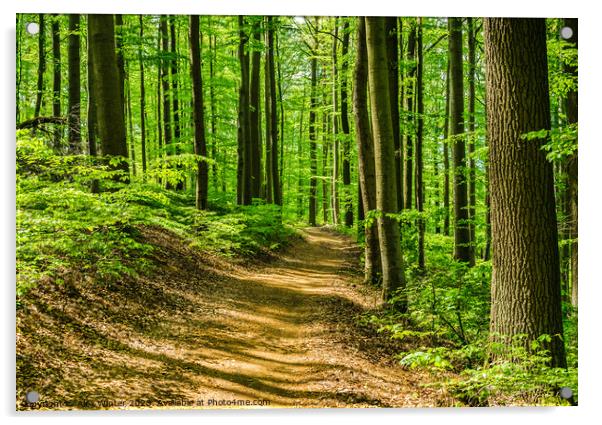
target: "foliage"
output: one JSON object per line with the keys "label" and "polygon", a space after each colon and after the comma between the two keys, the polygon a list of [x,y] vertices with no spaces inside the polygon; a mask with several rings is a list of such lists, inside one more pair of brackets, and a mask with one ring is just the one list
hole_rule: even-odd
{"label": "foliage", "polygon": [[[293,232],[281,222],[279,207],[259,203],[245,207],[234,206],[222,199],[212,201],[214,211],[199,211],[194,208],[194,195],[167,190],[156,184],[134,181],[127,185],[114,180],[121,171],[113,171],[109,165],[81,156],[57,156],[49,149],[42,138],[31,137],[28,133],[18,133],[17,149],[17,296],[21,297],[32,285],[51,278],[58,282],[62,271],[74,269],[96,276],[98,281],[145,272],[151,264],[145,259],[153,248],[140,239],[139,227],[143,225],[157,226],[176,233],[200,249],[231,255],[235,254],[251,256],[261,251],[278,249]],[[90,193],[91,180],[97,180],[103,189],[100,193]]]}

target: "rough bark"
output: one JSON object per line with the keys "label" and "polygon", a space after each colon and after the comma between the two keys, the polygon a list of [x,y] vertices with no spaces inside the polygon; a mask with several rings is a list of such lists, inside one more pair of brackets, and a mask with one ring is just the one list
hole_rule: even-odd
{"label": "rough bark", "polygon": [[558,241],[554,192],[553,169],[541,147],[546,139],[525,140],[523,134],[550,128],[550,110],[547,68],[546,31],[544,19],[514,19],[486,18],[484,24],[487,83],[487,105],[491,199],[491,214],[493,245],[493,271],[491,287],[491,334],[507,337],[524,334],[529,341],[545,333],[553,337],[549,347],[553,366],[566,367],[564,346],[561,309]]}
{"label": "rough bark", "polygon": [[[423,52],[422,29],[422,18],[418,18],[416,44],[417,67],[416,82],[416,130],[415,169],[415,186],[416,208],[421,214],[424,210],[423,171],[423,153],[424,113],[423,90]],[[417,221],[418,233],[418,267],[420,271],[425,271],[425,254],[424,250],[425,228],[425,221],[420,217]]]}
{"label": "rough bark", "polygon": [[399,226],[396,220],[386,214],[397,212],[397,203],[396,192],[390,189],[395,187],[395,153],[393,141],[393,132],[391,118],[391,107],[389,99],[388,74],[386,44],[386,35],[384,18],[368,17],[366,21],[366,38],[368,62],[368,76],[374,143],[376,179],[376,207],[379,213],[378,222],[378,229],[382,268],[383,301],[390,302],[393,295],[397,297],[395,307],[401,311],[407,311],[407,302],[405,294],[397,292],[405,289],[405,280],[402,255],[401,251]]}
{"label": "rough bark", "polygon": [[408,48],[406,54],[406,61],[410,64],[406,78],[404,87],[406,124],[406,134],[404,148],[405,163],[404,167],[403,206],[406,209],[412,209],[413,202],[412,198],[413,178],[413,160],[414,106],[414,91],[416,67],[415,58],[416,36],[416,28],[415,21],[412,21],[409,29],[408,42]]}
{"label": "rough bark", "polygon": [[[367,83],[368,78],[365,18],[359,16],[357,26],[356,49],[356,63],[354,71],[353,109],[358,153],[359,177],[359,197],[362,209],[357,212],[363,214],[362,221],[370,211],[376,210],[376,190],[374,152],[374,147],[368,112]],[[378,237],[377,223],[373,222],[369,225],[364,223],[365,250],[364,255],[364,279],[366,283],[377,284],[380,278],[381,264]]]}
{"label": "rough bark", "polygon": [[204,157],[197,162],[196,197],[196,209],[207,209],[208,177],[208,166],[205,160],[207,153],[205,134],[204,113],[203,88],[201,57],[201,45],[199,40],[200,36],[199,19],[198,15],[190,15],[189,41],[190,43],[191,71],[193,94],[194,141],[194,151],[196,155]]}
{"label": "rough bark", "polygon": [[462,43],[462,18],[448,18],[449,40],[450,93],[449,135],[452,139],[453,146],[454,200],[454,256],[456,260],[470,264],[470,236],[468,220],[468,200],[466,172],[466,151],[464,139],[464,97]]}
{"label": "rough bark", "polygon": [[[57,117],[61,115],[61,59],[60,36],[60,16],[56,14],[53,14],[51,28],[53,60],[53,89],[52,106],[53,116]],[[61,142],[62,129],[57,126],[54,132],[54,148],[59,150]]]}
{"label": "rough bark", "polygon": [[68,134],[69,152],[73,154],[77,154],[81,152],[81,88],[80,55],[80,16],[77,14],[69,14],[69,21],[68,56],[68,79],[69,83],[68,96]]}
{"label": "rough bark", "polygon": [[350,228],[353,224],[353,212],[352,195],[350,189],[351,180],[350,151],[350,130],[348,114],[348,90],[347,83],[349,63],[348,56],[349,43],[350,39],[349,28],[349,22],[346,17],[343,26],[342,42],[341,44],[342,48],[341,52],[342,56],[341,65],[341,129],[343,134],[342,147],[342,167],[344,211],[344,225]]}
{"label": "rough bark", "polygon": [[[90,47],[93,64],[93,86],[96,94],[97,124],[102,155],[120,156],[127,160],[128,156],[125,123],[119,84],[119,74],[115,49],[115,31],[113,15],[88,15],[90,38]],[[128,162],[120,162],[119,168],[123,170],[128,178]]]}

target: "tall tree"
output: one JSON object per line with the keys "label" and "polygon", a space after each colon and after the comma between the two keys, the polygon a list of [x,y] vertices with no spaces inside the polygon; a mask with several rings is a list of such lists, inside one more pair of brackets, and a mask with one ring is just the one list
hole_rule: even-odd
{"label": "tall tree", "polygon": [[[317,58],[315,52],[311,58],[311,88],[309,118],[309,134],[310,156],[310,176],[309,199],[309,224],[312,226],[316,226],[316,188],[317,184],[316,177],[317,172],[316,139],[316,111],[318,106],[317,91]],[[317,45],[315,47],[317,51]]]}
{"label": "tall tree", "polygon": [[[416,144],[415,155],[416,159],[415,170],[415,186],[416,208],[418,212],[422,213],[424,209],[423,168],[423,144],[424,122],[423,82],[423,51],[422,28],[422,18],[417,18],[416,54],[417,60],[416,89]],[[419,270],[424,271],[425,267],[424,239],[425,237],[425,223],[423,218],[419,217],[417,221],[418,231],[418,266]]]}
{"label": "tall tree", "polygon": [[[96,101],[98,135],[100,140],[102,155],[119,156],[128,159],[125,124],[119,84],[119,74],[115,49],[115,28],[113,15],[88,15],[88,26],[91,56],[93,63],[93,84]],[[122,161],[119,166],[125,173],[125,180],[129,179],[128,171],[129,169],[127,161]]]}
{"label": "tall tree", "polygon": [[331,190],[331,204],[333,223],[338,225],[340,221],[339,215],[340,213],[339,205],[338,180],[340,167],[339,136],[339,125],[338,78],[338,57],[337,53],[338,39],[338,17],[334,18],[334,35],[332,39],[332,127],[333,142],[332,149],[332,156],[333,160]]}
{"label": "tall tree", "polygon": [[449,126],[449,135],[452,139],[453,146],[454,182],[454,257],[458,260],[470,264],[470,235],[468,221],[468,201],[466,171],[466,152],[464,138],[464,107],[462,41],[462,18],[448,18],[449,36],[450,99]]}
{"label": "tall tree", "polygon": [[445,108],[445,113],[443,133],[444,138],[443,145],[444,182],[443,200],[444,216],[444,220],[443,235],[448,236],[450,232],[450,175],[449,152],[449,142],[448,138],[449,134],[449,122],[450,100],[450,77],[449,60],[448,62],[446,73],[446,84],[445,99],[446,103]]}
{"label": "tall tree", "polygon": [[248,37],[243,16],[238,16],[238,22],[239,36],[238,57],[240,65],[241,79],[239,90],[238,119],[238,151],[237,188],[237,199],[239,204],[250,205],[252,197],[251,190],[251,161],[249,112],[249,55],[246,49],[248,42]]}
{"label": "tall tree", "polygon": [[[574,307],[578,307],[578,199],[578,152],[576,149],[573,154],[567,159],[567,201],[569,213],[569,234],[571,241],[570,248],[571,268],[571,302]],[[578,93],[575,86],[568,93],[565,101],[567,124],[574,124],[578,122]],[[578,46],[578,18],[568,18],[564,20],[564,25],[572,30],[572,36],[566,40],[574,45],[576,49]],[[576,79],[577,75],[577,67],[573,65],[565,66],[565,71]]]}
{"label": "tall tree", "polygon": [[266,86],[266,91],[269,91],[270,116],[270,155],[271,163],[266,163],[266,169],[270,169],[273,194],[273,200],[276,205],[282,205],[282,198],[280,176],[278,165],[279,165],[278,139],[279,135],[278,126],[278,113],[277,104],[276,81],[274,54],[275,49],[274,40],[275,26],[278,22],[268,15],[266,23],[267,39],[266,61],[267,65],[266,67],[269,75],[269,90]]}
{"label": "tall tree", "polygon": [[81,127],[80,123],[81,115],[81,98],[80,65],[80,16],[77,14],[69,14],[69,21],[68,58],[69,89],[68,94],[68,135],[69,151],[74,154],[81,152]]}
{"label": "tall tree", "polygon": [[389,99],[388,75],[385,22],[384,18],[367,17],[366,22],[366,38],[368,62],[368,76],[374,143],[376,179],[376,207],[379,213],[378,221],[378,229],[382,268],[383,301],[389,302],[394,294],[399,296],[396,306],[400,311],[407,311],[407,301],[403,294],[397,294],[398,289],[405,289],[405,281],[403,261],[400,243],[400,232],[398,222],[387,214],[397,212],[397,205],[396,192],[390,189],[395,187],[395,153],[393,141],[393,132],[391,118],[391,107]]}
{"label": "tall tree", "polygon": [[[57,14],[53,14],[51,27],[53,59],[53,93],[52,102],[53,116],[57,117],[61,117],[61,59],[60,36],[60,16]],[[59,126],[57,126],[54,133],[54,148],[59,150],[61,142],[61,130]]]}
{"label": "tall tree", "polygon": [[[181,153],[181,149],[180,145],[181,141],[180,111],[179,101],[178,80],[178,58],[177,43],[176,18],[174,15],[170,15],[169,19],[170,45],[170,66],[172,103],[173,107],[173,140],[174,146],[171,153],[178,155]],[[180,179],[176,185],[177,190],[184,190],[184,179]]]}
{"label": "tall tree", "polygon": [[143,55],[144,27],[143,17],[142,13],[139,17],[139,48],[138,53],[140,77],[140,117],[141,145],[142,167],[143,179],[146,173],[147,169],[146,139],[146,104],[145,83],[145,79]]}
{"label": "tall tree", "polygon": [[193,91],[193,101],[194,135],[195,139],[194,146],[194,150],[196,155],[203,157],[201,160],[197,159],[196,207],[199,209],[207,209],[208,175],[208,165],[206,159],[207,152],[205,134],[202,72],[201,57],[200,30],[199,19],[199,15],[190,15],[190,42],[191,72]]}
{"label": "tall tree", "polygon": [[168,32],[167,21],[167,16],[161,14],[159,22],[161,45],[160,57],[161,57],[160,63],[161,75],[160,73],[163,117],[163,140],[165,153],[171,153],[172,143],[171,111],[169,75],[169,64],[170,64]]}
{"label": "tall tree", "polygon": [[261,128],[260,99],[261,46],[261,22],[259,17],[253,17],[252,31],[251,58],[251,63],[249,107],[251,162],[251,187],[252,197],[258,198],[261,197],[262,168],[261,165]]}
{"label": "tall tree", "polygon": [[475,80],[476,66],[476,31],[474,25],[473,18],[467,18],[468,58],[469,67],[468,68],[468,82],[469,86],[468,95],[468,149],[469,159],[468,163],[469,177],[469,208],[468,213],[469,219],[470,245],[469,247],[470,263],[474,265],[475,259],[475,249],[476,245],[475,224],[476,200],[476,171],[474,155],[475,153],[475,110],[476,88]]}
{"label": "tall tree", "polygon": [[348,112],[348,90],[347,85],[349,62],[348,54],[350,38],[349,23],[348,18],[345,18],[343,25],[341,60],[341,129],[343,134],[342,147],[342,169],[344,206],[345,210],[344,221],[345,226],[350,227],[353,225],[353,213],[352,194],[350,188],[351,181],[350,140],[350,130]]}
{"label": "tall tree", "polygon": [[39,14],[38,17],[39,24],[38,47],[38,59],[37,82],[36,100],[34,110],[34,117],[40,116],[41,112],[44,88],[44,76],[46,65],[45,35],[45,19],[44,14]]}
{"label": "tall tree", "polygon": [[398,47],[399,41],[398,32],[397,17],[387,17],[385,22],[387,34],[387,53],[389,72],[388,76],[389,80],[389,97],[391,105],[391,111],[396,164],[395,169],[396,175],[395,179],[396,183],[395,188],[397,194],[398,204],[398,210],[401,211],[403,207],[402,174],[401,157],[400,153],[401,149],[400,130],[399,101],[399,51]]}
{"label": "tall tree", "polygon": [[[376,210],[376,192],[374,147],[368,112],[367,84],[368,72],[366,38],[365,18],[359,16],[357,26],[356,49],[356,62],[354,71],[353,90],[353,108],[358,155],[360,188],[360,198],[365,217],[371,211]],[[378,237],[378,231],[376,223],[372,222],[364,224],[365,249],[364,254],[364,279],[366,283],[376,284],[379,280],[381,265]]]}
{"label": "tall tree", "polygon": [[564,349],[560,291],[560,276],[553,171],[541,147],[547,141],[545,137],[526,141],[523,135],[533,131],[550,130],[549,90],[547,68],[546,29],[544,19],[486,18],[484,24],[487,83],[487,105],[493,251],[493,271],[491,287],[491,333],[509,338],[518,335],[526,335],[530,341],[544,334],[552,336],[549,347],[553,366],[566,367],[566,362]]}
{"label": "tall tree", "polygon": [[410,26],[408,36],[408,46],[406,54],[407,68],[407,75],[405,79],[404,93],[406,110],[405,113],[406,117],[405,121],[406,133],[404,150],[405,160],[404,170],[403,201],[403,207],[406,209],[412,209],[413,202],[412,199],[413,177],[414,172],[413,167],[414,103],[414,92],[416,68],[415,54],[416,42],[416,21],[412,20]]}

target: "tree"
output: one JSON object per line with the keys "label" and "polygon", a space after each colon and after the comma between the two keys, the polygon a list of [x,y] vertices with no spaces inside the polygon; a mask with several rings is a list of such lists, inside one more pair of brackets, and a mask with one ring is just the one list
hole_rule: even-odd
{"label": "tree", "polygon": [[373,128],[376,178],[376,208],[379,213],[378,221],[378,232],[381,255],[382,271],[383,301],[390,302],[393,295],[399,295],[400,299],[396,303],[396,307],[401,311],[407,310],[407,302],[404,295],[396,292],[405,288],[405,280],[400,241],[399,225],[396,220],[387,214],[397,212],[397,203],[396,192],[390,189],[395,187],[395,155],[389,97],[387,56],[386,47],[386,34],[384,18],[368,17],[366,21],[366,37],[368,64],[368,77]]}
{"label": "tree", "polygon": [[207,152],[205,134],[202,72],[201,57],[201,45],[199,39],[200,35],[199,20],[199,15],[190,15],[190,42],[191,72],[193,93],[194,139],[195,137],[194,148],[195,154],[201,157],[197,159],[196,207],[199,209],[207,209],[208,179],[208,167],[206,159]]}
{"label": "tree", "polygon": [[69,151],[74,154],[81,152],[81,127],[80,123],[81,115],[81,103],[80,62],[80,16],[77,14],[69,14],[69,21],[68,61],[68,79],[69,83],[68,102],[68,135]]}
{"label": "tree", "polygon": [[262,168],[261,167],[261,125],[260,102],[260,82],[261,50],[260,46],[261,40],[261,22],[258,17],[253,17],[252,32],[253,39],[251,47],[252,51],[251,56],[250,93],[249,97],[250,145],[251,156],[250,160],[251,178],[251,193],[252,198],[257,198],[261,197]]}
{"label": "tree", "polygon": [[120,156],[124,159],[119,166],[126,174],[126,180],[129,168],[126,160],[128,156],[125,125],[119,82],[119,74],[115,49],[115,28],[113,15],[88,15],[88,21],[90,37],[90,48],[92,60],[94,65],[92,74],[96,109],[98,133],[100,141],[102,154],[110,156]]}
{"label": "tree", "polygon": [[[357,26],[356,49],[356,63],[354,71],[353,109],[355,125],[358,154],[360,189],[360,195],[364,216],[368,215],[370,211],[376,210],[376,193],[374,147],[368,112],[367,83],[368,75],[365,18],[359,16]],[[378,234],[376,222],[364,223],[365,252],[364,259],[364,282],[373,284],[378,283],[381,269],[381,261],[379,249]]]}
{"label": "tree", "polygon": [[448,18],[449,42],[450,92],[449,135],[452,139],[453,146],[454,200],[454,257],[459,261],[470,263],[470,234],[468,220],[468,203],[466,169],[466,156],[465,143],[463,138],[464,132],[464,105],[462,43],[462,18]]}
{"label": "tree", "polygon": [[[268,16],[266,20],[267,45],[266,56],[266,71],[268,75],[269,86],[265,89],[269,94],[270,121],[269,125],[270,133],[270,163],[266,162],[266,169],[270,171],[265,174],[271,175],[270,180],[272,184],[273,196],[273,200],[276,205],[282,205],[282,198],[279,169],[278,168],[278,113],[277,106],[276,77],[274,59],[274,27],[277,22],[272,17]],[[266,127],[268,125],[266,120]]]}
{"label": "tree", "polygon": [[[163,116],[163,138],[165,150],[166,153],[171,153],[172,143],[171,112],[169,78],[169,69],[170,59],[168,59],[169,55],[169,46],[167,22],[167,16],[161,14],[159,24],[159,28],[161,44],[161,50],[159,53],[161,58],[160,63],[160,73]],[[170,186],[169,181],[166,187]]]}
{"label": "tree", "polygon": [[348,52],[350,39],[349,22],[346,18],[343,25],[343,30],[341,46],[342,46],[341,85],[340,91],[341,101],[341,128],[343,135],[343,139],[342,143],[343,149],[342,153],[343,157],[342,164],[343,190],[344,206],[345,210],[344,221],[345,226],[350,227],[353,225],[353,210],[352,195],[349,187],[351,183],[350,138],[350,129],[348,115],[348,92],[347,83],[349,63]]}
{"label": "tree", "polygon": [[[416,42],[417,69],[416,78],[416,139],[415,154],[416,158],[415,163],[415,185],[416,208],[418,212],[422,213],[424,209],[423,170],[423,144],[424,122],[423,80],[423,52],[422,29],[422,18],[418,18]],[[424,221],[421,217],[417,220],[418,232],[418,266],[419,270],[424,271],[425,267],[424,239],[425,237],[425,225]]]}
{"label": "tree", "polygon": [[239,37],[238,56],[240,65],[241,79],[239,90],[238,117],[238,157],[237,180],[237,200],[239,204],[247,205],[251,205],[251,154],[250,145],[249,100],[249,55],[246,49],[248,42],[248,37],[245,28],[244,16],[238,16]]}
{"label": "tree", "polygon": [[475,83],[476,63],[476,35],[473,20],[473,18],[467,18],[467,22],[468,32],[467,36],[468,40],[468,60],[469,64],[467,81],[469,85],[468,96],[468,145],[469,161],[468,165],[469,175],[468,183],[469,195],[469,207],[468,212],[470,237],[469,256],[469,264],[475,264],[475,247],[476,243],[475,226],[476,196],[476,174],[474,154],[475,154],[475,109],[476,87]]}
{"label": "tree", "polygon": [[415,57],[416,39],[416,28],[415,21],[411,21],[408,37],[408,48],[406,54],[406,60],[409,64],[409,68],[405,80],[404,92],[406,109],[406,133],[404,150],[405,160],[404,173],[403,198],[403,207],[406,209],[412,209],[413,202],[412,199],[413,177],[413,143],[414,121],[414,90],[416,67]]}
{"label": "tree", "polygon": [[487,108],[488,126],[493,266],[491,297],[491,334],[510,338],[516,335],[526,335],[530,341],[544,334],[552,336],[549,346],[553,366],[566,367],[564,350],[560,290],[560,276],[553,171],[541,147],[547,141],[545,137],[528,140],[523,136],[531,131],[550,130],[550,117],[545,19],[518,19],[486,18],[484,24],[487,83]]}
{"label": "tree", "polygon": [[[56,14],[53,14],[51,29],[52,39],[53,65],[53,91],[52,104],[53,116],[57,117],[61,116],[61,60],[60,37],[60,16]],[[60,147],[61,141],[61,129],[57,126],[54,135],[54,146],[57,151]]]}
{"label": "tree", "polygon": [[400,153],[401,149],[401,141],[399,107],[399,54],[398,47],[399,41],[398,32],[397,17],[387,17],[385,22],[387,35],[387,55],[389,71],[388,75],[389,81],[389,98],[391,105],[391,111],[393,131],[393,137],[396,156],[396,164],[395,168],[396,176],[395,180],[396,182],[395,189],[397,194],[398,204],[398,211],[403,210],[403,202],[402,179],[403,179]]}
{"label": "tree", "polygon": [[139,34],[140,39],[138,52],[140,76],[140,115],[141,137],[142,169],[144,179],[147,170],[146,139],[146,105],[145,82],[144,63],[142,49],[142,43],[144,39],[144,28],[143,15],[139,15],[139,27],[140,25]]}
{"label": "tree", "polygon": [[44,86],[44,74],[46,65],[45,36],[45,18],[43,13],[38,15],[39,24],[38,47],[38,59],[37,82],[36,100],[34,110],[34,117],[40,116],[42,105]]}

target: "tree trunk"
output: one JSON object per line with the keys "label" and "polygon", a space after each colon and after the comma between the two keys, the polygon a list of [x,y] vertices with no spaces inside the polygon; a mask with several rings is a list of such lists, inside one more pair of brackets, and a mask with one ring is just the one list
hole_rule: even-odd
{"label": "tree trunk", "polygon": [[317,169],[316,146],[316,111],[318,106],[317,93],[317,59],[314,54],[311,59],[311,95],[309,117],[309,131],[310,153],[310,176],[309,199],[309,224],[312,226],[316,226],[316,178]]}
{"label": "tree trunk", "polygon": [[272,160],[272,121],[271,116],[273,112],[271,102],[271,89],[270,78],[273,77],[270,73],[270,57],[272,53],[268,44],[268,39],[269,27],[271,24],[269,20],[270,17],[265,17],[266,29],[264,33],[264,41],[266,47],[264,65],[264,104],[265,126],[265,143],[264,172],[265,176],[264,180],[265,184],[265,195],[266,203],[273,203],[273,196],[274,192],[273,187],[273,175],[271,170]]}
{"label": "tree trunk", "polygon": [[491,287],[491,334],[509,338],[518,335],[527,335],[527,343],[543,334],[553,336],[549,347],[553,366],[566,367],[564,347],[561,309],[558,241],[552,166],[541,147],[548,139],[524,140],[523,134],[550,128],[550,117],[545,19],[516,19],[486,18],[484,24],[487,83],[487,105],[491,199],[491,213],[493,244],[493,271]]}
{"label": "tree trunk", "polygon": [[[180,141],[181,137],[180,116],[179,96],[178,87],[178,57],[177,46],[176,27],[175,23],[176,19],[175,15],[170,15],[169,19],[170,43],[170,68],[172,91],[173,119],[173,144],[175,145],[172,150],[172,154],[179,155],[181,152]],[[176,185],[176,190],[183,190],[185,179],[181,178]],[[179,165],[176,168],[181,169]]]}
{"label": "tree trunk", "polygon": [[[61,116],[61,60],[60,37],[60,16],[56,14],[53,14],[51,27],[53,59],[53,95],[52,102],[53,116],[57,117]],[[60,126],[56,126],[54,133],[54,148],[58,150],[61,148],[61,136],[62,130]]]}
{"label": "tree trunk", "polygon": [[476,138],[475,133],[475,78],[476,66],[475,47],[476,35],[473,20],[473,18],[467,18],[468,26],[468,60],[469,64],[468,79],[469,88],[468,99],[468,134],[469,172],[469,227],[470,237],[469,256],[470,254],[469,262],[474,265],[475,261],[475,250],[476,246],[475,223],[476,199],[476,171],[474,155],[475,151],[475,142]]}
{"label": "tree trunk", "polygon": [[397,203],[396,192],[390,189],[395,187],[395,153],[393,141],[393,132],[391,118],[391,107],[389,99],[388,74],[386,44],[386,35],[384,18],[368,17],[366,21],[366,32],[368,64],[368,76],[373,127],[376,177],[376,207],[380,214],[378,218],[378,230],[382,265],[383,287],[383,301],[392,303],[391,297],[396,296],[395,307],[404,313],[407,309],[407,302],[405,294],[397,292],[405,289],[405,280],[400,242],[400,234],[398,222],[386,214],[397,212]]}
{"label": "tree trunk", "polygon": [[252,28],[253,40],[253,48],[251,56],[250,105],[250,111],[249,115],[250,123],[251,170],[251,187],[252,197],[258,198],[261,197],[262,167],[261,169],[261,128],[260,99],[260,75],[261,53],[259,45],[261,41],[261,28],[259,18],[255,16]]}
{"label": "tree trunk", "polygon": [[462,18],[448,18],[449,38],[450,95],[450,125],[449,134],[453,139],[454,185],[454,256],[456,260],[470,264],[470,237],[468,221],[468,204],[466,170],[466,160],[465,143],[463,138],[464,132],[464,109],[462,41]]}
{"label": "tree trunk", "polygon": [[191,73],[193,89],[193,101],[194,135],[195,139],[194,148],[195,154],[204,158],[201,161],[197,160],[196,199],[196,209],[207,209],[208,177],[208,166],[205,160],[207,153],[205,135],[202,74],[201,55],[201,45],[199,41],[200,34],[199,19],[199,15],[190,15],[190,41]]}
{"label": "tree trunk", "polygon": [[140,41],[138,54],[139,54],[140,85],[140,113],[141,135],[141,154],[143,179],[145,175],[147,168],[146,143],[146,99],[145,92],[144,71],[144,67],[142,49],[142,43],[144,39],[143,24],[143,15],[139,15],[139,23],[140,27],[139,31]]}
{"label": "tree trunk", "polygon": [[[568,195],[567,197],[569,213],[569,235],[572,242],[570,245],[571,281],[571,303],[573,307],[578,307],[578,201],[578,154],[577,150],[568,158],[567,165]],[[565,101],[566,108],[567,124],[573,124],[578,122],[578,94],[577,90],[570,90]],[[568,18],[564,20],[564,25],[572,29],[574,34],[567,41],[575,44],[576,49],[578,46],[578,19],[574,18]],[[576,78],[577,76],[577,68],[573,66],[567,66],[565,71]]]}
{"label": "tree trunk", "polygon": [[44,74],[46,66],[45,37],[45,19],[44,14],[39,14],[39,25],[38,48],[38,60],[37,83],[36,100],[34,110],[34,117],[41,116],[41,112],[44,88]]}
{"label": "tree trunk", "polygon": [[[416,203],[416,208],[420,214],[424,211],[423,172],[423,142],[424,120],[423,116],[424,112],[423,93],[423,63],[422,18],[418,18],[417,29],[416,45],[417,55],[416,97],[416,110],[417,114],[416,121],[417,126],[416,133],[416,147],[415,151],[416,159],[415,189]],[[425,223],[423,218],[419,217],[417,221],[418,233],[418,267],[420,271],[425,271],[425,266],[424,239],[425,237]]]}
{"label": "tree trunk", "polygon": [[[91,57],[93,62],[93,85],[96,96],[96,100],[98,135],[101,143],[101,154],[111,156],[120,156],[127,160],[128,156],[125,125],[119,82],[119,74],[115,49],[115,29],[113,15],[88,15]],[[127,161],[122,162],[118,167],[125,172],[125,180],[129,180],[129,169]]]}
{"label": "tree trunk", "polygon": [[332,128],[333,142],[332,151],[333,163],[331,189],[331,204],[333,224],[340,224],[339,210],[338,180],[340,164],[339,159],[339,121],[338,86],[338,58],[337,54],[338,38],[338,18],[334,19],[334,34],[332,48]]}
{"label": "tree trunk", "polygon": [[343,26],[342,45],[341,84],[341,127],[343,134],[343,149],[342,153],[343,157],[342,164],[343,190],[343,194],[345,213],[344,220],[345,226],[349,227],[353,226],[353,209],[352,196],[350,188],[351,181],[350,150],[350,129],[348,115],[348,92],[347,83],[349,63],[348,60],[348,53],[350,37],[349,30],[349,21],[346,17]]}
{"label": "tree trunk", "polygon": [[237,180],[237,200],[238,204],[247,205],[251,204],[250,168],[249,157],[250,159],[249,140],[248,100],[249,90],[249,56],[245,49],[248,42],[248,37],[245,30],[245,26],[244,17],[239,15],[238,18],[239,38],[238,55],[241,73],[241,81],[239,89],[238,120],[238,157]]}
{"label": "tree trunk", "polygon": [[[163,137],[165,154],[171,153],[172,145],[171,116],[170,88],[169,85],[169,46],[167,22],[167,16],[161,14],[160,18],[161,56],[161,83],[163,112]],[[166,187],[170,187],[171,183],[167,182]]]}
{"label": "tree trunk", "polygon": [[80,123],[81,117],[81,93],[80,60],[80,16],[77,14],[69,14],[69,21],[68,61],[68,79],[69,83],[68,102],[68,134],[69,152],[72,154],[77,154],[81,152],[81,127]]}
{"label": "tree trunk", "polygon": [[[374,146],[368,112],[367,85],[368,72],[366,38],[365,18],[359,16],[356,41],[356,63],[354,72],[353,108],[358,155],[360,197],[363,210],[358,211],[363,213],[362,221],[370,211],[376,210],[376,192]],[[377,223],[373,222],[369,225],[364,222],[365,252],[364,282],[372,284],[378,283],[380,278],[381,264],[378,237]]]}
{"label": "tree trunk", "polygon": [[449,60],[448,62],[446,73],[446,90],[445,97],[446,103],[445,112],[444,127],[443,131],[444,135],[443,146],[444,180],[443,202],[444,206],[444,223],[443,234],[448,237],[450,233],[450,175],[449,152],[449,142],[448,138],[449,134],[450,87],[450,77]]}
{"label": "tree trunk", "polygon": [[[209,86],[211,121],[211,155],[213,160],[217,161],[218,154],[217,143],[217,116],[215,94],[215,82],[214,65],[216,58],[216,34],[209,34],[210,50],[210,56],[209,67],[210,75]],[[218,182],[218,173],[217,162],[212,163],[212,180],[214,189],[217,193],[219,187]]]}
{"label": "tree trunk", "polygon": [[399,100],[399,72],[398,39],[397,17],[386,17],[385,22],[387,37],[387,54],[389,70],[388,76],[389,80],[389,97],[391,105],[391,112],[393,132],[393,138],[395,150],[395,160],[396,184],[395,189],[397,194],[398,204],[398,212],[403,209],[402,175],[401,174],[402,168],[401,164],[402,160],[401,148],[400,131]]}
{"label": "tree trunk", "polygon": [[406,209],[412,209],[413,202],[412,199],[413,177],[413,146],[414,120],[414,108],[413,103],[416,67],[415,58],[416,36],[416,26],[414,20],[410,26],[408,38],[408,48],[406,54],[406,59],[410,64],[405,84],[404,91],[406,110],[406,132],[404,152],[405,158],[404,174],[403,199],[403,207]]}

